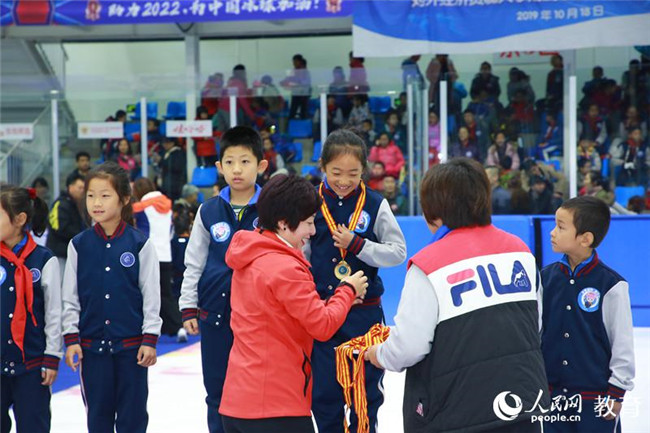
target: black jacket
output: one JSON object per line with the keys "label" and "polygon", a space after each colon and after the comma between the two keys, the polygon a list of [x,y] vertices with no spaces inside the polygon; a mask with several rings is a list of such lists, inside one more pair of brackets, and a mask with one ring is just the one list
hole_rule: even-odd
{"label": "black jacket", "polygon": [[58,257],[67,258],[67,249],[69,241],[88,226],[81,214],[79,208],[73,198],[66,192],[62,192],[58,199],[54,203],[49,214],[49,234],[47,240],[47,247]]}
{"label": "black jacket", "polygon": [[182,188],[187,182],[187,177],[186,156],[184,151],[178,147],[173,147],[170,151],[166,152],[163,158],[160,162],[162,184],[161,188],[164,194],[168,196],[173,202],[181,197]]}

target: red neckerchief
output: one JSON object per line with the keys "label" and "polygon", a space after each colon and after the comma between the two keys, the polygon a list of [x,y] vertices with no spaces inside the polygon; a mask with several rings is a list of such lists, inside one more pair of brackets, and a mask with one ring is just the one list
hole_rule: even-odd
{"label": "red neckerchief", "polygon": [[11,331],[13,339],[17,346],[21,350],[23,357],[23,361],[25,360],[24,347],[24,338],[27,319],[27,310],[31,315],[33,324],[37,327],[37,322],[33,312],[33,286],[32,273],[24,264],[25,259],[35,250],[37,245],[34,241],[30,234],[27,234],[27,243],[17,257],[3,241],[0,247],[1,256],[6,259],[15,266],[14,278],[16,293],[16,302],[11,323]]}

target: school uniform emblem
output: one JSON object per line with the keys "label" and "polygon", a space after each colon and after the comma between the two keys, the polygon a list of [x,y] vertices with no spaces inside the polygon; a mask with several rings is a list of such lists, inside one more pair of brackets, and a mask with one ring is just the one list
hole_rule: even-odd
{"label": "school uniform emblem", "polygon": [[[355,233],[361,234],[366,232],[370,224],[370,216],[366,211],[362,211],[356,226],[354,230]],[[353,216],[354,215],[350,215],[350,217],[348,221],[348,225],[350,223]]]}
{"label": "school uniform emblem", "polygon": [[2,266],[0,266],[0,284],[3,284],[6,279],[7,275],[7,273],[4,267]]}
{"label": "school uniform emblem", "polygon": [[218,222],[211,226],[210,231],[212,237],[214,241],[219,243],[224,242],[230,237],[231,231],[230,225],[226,222]]}
{"label": "school uniform emblem", "polygon": [[581,309],[586,312],[593,312],[598,310],[600,302],[600,293],[597,289],[593,288],[584,288],[578,295],[578,304]]}
{"label": "school uniform emblem", "polygon": [[122,266],[128,268],[132,267],[135,263],[135,256],[130,252],[124,252],[120,257],[120,262]]}
{"label": "school uniform emblem", "polygon": [[41,278],[41,272],[40,270],[36,268],[31,268],[30,271],[32,275],[32,277],[33,283],[34,283],[38,282]]}

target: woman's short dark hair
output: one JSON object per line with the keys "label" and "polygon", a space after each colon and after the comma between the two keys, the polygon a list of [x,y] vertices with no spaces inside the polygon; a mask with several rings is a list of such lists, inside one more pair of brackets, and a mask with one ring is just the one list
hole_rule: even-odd
{"label": "woman's short dark hair", "polygon": [[321,199],[316,189],[308,180],[296,175],[275,175],[264,185],[257,202],[260,227],[272,231],[277,231],[280,221],[286,221],[289,230],[295,230],[300,223],[316,213],[321,204]]}
{"label": "woman's short dark hair", "polygon": [[452,159],[448,162],[435,166],[428,170],[422,182],[420,193],[421,203],[425,218],[430,223],[439,218],[451,229],[475,226],[485,226],[491,224],[491,188],[484,169],[476,160],[462,157]]}

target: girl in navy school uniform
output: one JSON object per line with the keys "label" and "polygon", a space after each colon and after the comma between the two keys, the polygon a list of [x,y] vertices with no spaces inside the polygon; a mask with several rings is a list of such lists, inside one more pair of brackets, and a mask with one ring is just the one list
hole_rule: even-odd
{"label": "girl in navy school uniform", "polygon": [[127,223],[132,221],[131,192],[128,173],[114,162],[107,162],[90,171],[86,178],[86,208],[96,225],[74,237],[70,242],[63,283],[63,331],[66,347],[66,363],[75,371],[80,370],[82,394],[87,411],[87,427],[90,432],[114,432],[137,433],[146,431],[148,420],[146,407],[148,394],[147,368],[156,363],[156,344],[161,329],[159,264],[151,241],[142,233]]}
{"label": "girl in navy school uniform", "polygon": [[1,263],[0,267],[1,301],[1,351],[2,355],[1,406],[1,432],[8,433],[12,426],[8,409],[13,408],[17,432],[36,433],[49,432],[51,417],[50,408],[51,386],[57,377],[59,361],[61,357],[61,283],[58,261],[50,250],[36,244],[30,233],[30,229],[39,237],[47,227],[48,205],[36,196],[35,190],[3,185],[0,195],[0,241]]}
{"label": "girl in navy school uniform", "polygon": [[[316,233],[304,249],[305,255],[310,261],[317,290],[323,300],[332,296],[341,279],[360,270],[368,277],[369,286],[364,303],[353,307],[343,325],[331,340],[323,343],[315,340],[312,355],[312,371],[314,380],[312,410],[320,432],[334,433],[344,432],[344,400],[342,390],[336,379],[335,347],[352,338],[363,335],[376,323],[383,323],[384,319],[381,302],[384,287],[378,272],[379,267],[389,267],[401,264],[406,258],[405,239],[388,203],[381,194],[367,188],[360,178],[367,168],[367,151],[365,143],[358,135],[348,130],[337,130],[329,135],[323,147],[320,164],[326,178],[318,189],[324,203],[315,218]],[[376,433],[377,412],[383,401],[382,371],[366,363],[366,384],[370,433]],[[351,415],[352,432],[356,432],[356,416],[354,411]]]}

